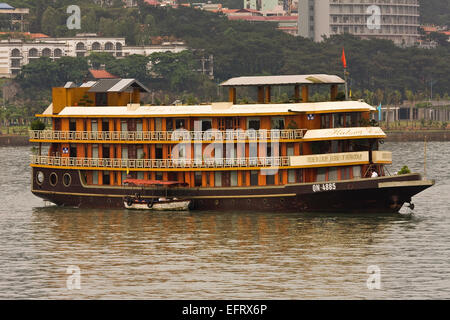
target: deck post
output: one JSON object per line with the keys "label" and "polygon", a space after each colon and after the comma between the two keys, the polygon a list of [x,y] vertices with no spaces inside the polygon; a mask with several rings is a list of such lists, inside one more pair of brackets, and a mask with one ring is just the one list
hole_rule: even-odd
{"label": "deck post", "polygon": [[236,104],[236,88],[234,87],[230,87],[229,90],[229,102],[233,102],[231,103]]}
{"label": "deck post", "polygon": [[264,103],[264,95],[265,89],[264,91],[264,86],[258,86],[258,103]]}
{"label": "deck post", "polygon": [[300,87],[299,85],[295,85],[294,90],[294,100],[296,103],[300,102]]}
{"label": "deck post", "polygon": [[265,90],[265,103],[270,103],[271,101],[271,87],[269,86],[267,86]]}
{"label": "deck post", "polygon": [[338,91],[338,86],[337,84],[333,84],[332,86],[331,84],[330,93],[330,100],[332,101],[336,101],[336,99]]}
{"label": "deck post", "polygon": [[302,88],[302,102],[308,102],[309,96],[309,89],[308,85],[303,85]]}

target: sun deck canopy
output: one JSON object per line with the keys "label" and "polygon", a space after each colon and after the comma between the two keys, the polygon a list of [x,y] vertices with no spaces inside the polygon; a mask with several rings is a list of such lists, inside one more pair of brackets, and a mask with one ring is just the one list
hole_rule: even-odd
{"label": "sun deck canopy", "polygon": [[148,88],[147,88],[136,79],[103,79],[96,81],[90,81],[91,87],[88,92],[98,92],[96,93],[105,92],[124,92],[131,88],[137,88],[141,92],[150,92]]}
{"label": "sun deck canopy", "polygon": [[338,76],[334,75],[320,74],[311,74],[309,75],[289,75],[267,76],[247,76],[232,78],[220,84],[220,85],[225,87],[248,86],[264,86],[287,85],[300,85],[323,84],[343,84],[346,82]]}

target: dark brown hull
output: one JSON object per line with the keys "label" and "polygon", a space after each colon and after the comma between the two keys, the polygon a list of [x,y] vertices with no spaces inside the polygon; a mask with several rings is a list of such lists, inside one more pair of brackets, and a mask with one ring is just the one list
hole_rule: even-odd
{"label": "dark brown hull", "polygon": [[[434,184],[434,181],[424,181],[419,174],[411,174],[398,176],[319,183],[292,184],[280,186],[212,188],[173,188],[165,189],[160,187],[149,189],[115,186],[87,186],[82,183],[78,170],[62,170],[42,168],[33,168],[32,192],[37,196],[61,206],[72,206],[86,208],[124,208],[123,197],[137,193],[144,198],[169,196],[192,200],[191,205],[191,210],[260,211],[323,212],[334,212],[387,213],[398,212],[405,202],[410,202],[413,196]],[[70,186],[65,187],[61,180],[66,172],[72,176]],[[55,186],[50,185],[48,176],[53,172],[57,173],[58,178]],[[40,186],[36,180],[36,171],[42,171],[45,177],[44,181]]]}

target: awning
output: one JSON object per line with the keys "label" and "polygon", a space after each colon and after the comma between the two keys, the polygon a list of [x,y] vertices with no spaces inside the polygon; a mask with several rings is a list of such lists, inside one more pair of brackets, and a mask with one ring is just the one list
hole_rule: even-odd
{"label": "awning", "polygon": [[171,186],[182,185],[186,185],[186,183],[177,181],[166,181],[154,180],[134,179],[127,179],[123,181],[123,183],[138,186]]}
{"label": "awning", "polygon": [[386,135],[381,128],[377,127],[353,127],[349,128],[340,128],[324,129],[308,130],[304,136],[303,141],[308,140],[312,141],[329,140],[354,139],[361,139],[372,138],[370,139],[379,138],[386,138]]}
{"label": "awning", "polygon": [[95,92],[99,93],[110,92],[124,92],[128,90],[126,89],[133,88],[138,88],[142,92],[150,92],[148,88],[147,88],[136,79],[103,79],[96,81],[94,85],[89,89],[89,92]]}
{"label": "awning", "polygon": [[334,75],[320,74],[311,74],[309,75],[290,75],[268,76],[249,76],[232,78],[220,84],[222,86],[258,86],[281,85],[320,84],[343,84],[346,82],[338,76]]}

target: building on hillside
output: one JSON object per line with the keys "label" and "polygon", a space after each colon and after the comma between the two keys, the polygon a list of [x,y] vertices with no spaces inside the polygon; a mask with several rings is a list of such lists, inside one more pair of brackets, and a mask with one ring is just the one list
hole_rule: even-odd
{"label": "building on hillside", "polygon": [[117,58],[121,58],[133,54],[149,55],[154,52],[179,52],[188,48],[181,42],[166,42],[159,45],[139,46],[141,47],[132,46],[128,47],[125,42],[125,38],[117,37],[99,37],[95,34],[79,34],[74,37],[58,38],[51,38],[44,35],[39,36],[35,34],[24,33],[27,35],[32,35],[30,40],[16,39],[0,40],[0,78],[11,78],[18,74],[23,66],[27,64],[32,60],[41,57],[48,57],[53,60],[58,59],[63,56],[78,57],[88,56],[92,52],[106,52]]}
{"label": "building on hillside", "polygon": [[95,81],[103,79],[115,79],[120,78],[116,76],[103,69],[89,69],[89,73],[87,78],[86,81]]}
{"label": "building on hillside", "polygon": [[298,19],[296,15],[286,16],[269,16],[247,15],[229,15],[228,18],[230,20],[242,20],[252,22],[261,22],[272,23],[277,25],[277,29],[293,35],[297,35],[298,27],[297,25]]}
{"label": "building on hillside", "polygon": [[126,56],[132,55],[134,54],[148,56],[156,52],[170,52],[177,53],[188,49],[184,42],[164,42],[160,44],[141,46],[125,46],[123,49],[123,55]]}
{"label": "building on hillside", "polygon": [[15,8],[6,3],[0,3],[0,30],[11,31],[19,31],[23,32],[28,31],[28,23],[25,18],[29,13],[29,8]]}
{"label": "building on hillside", "polygon": [[405,46],[411,46],[417,44],[419,37],[418,29],[419,25],[419,5],[418,0],[361,1],[346,0],[299,0],[299,5],[298,9],[299,15],[298,31],[299,35],[317,41],[322,41],[324,35],[327,37],[337,34],[342,34],[349,33],[360,37],[364,39],[373,38],[378,38],[392,40],[396,45]]}

